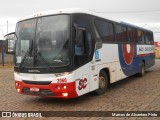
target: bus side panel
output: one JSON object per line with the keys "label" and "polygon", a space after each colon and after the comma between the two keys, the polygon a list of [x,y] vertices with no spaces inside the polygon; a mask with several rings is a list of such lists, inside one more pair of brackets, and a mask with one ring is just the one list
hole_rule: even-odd
{"label": "bus side panel", "polygon": [[118,45],[119,49],[119,58],[123,73],[127,76],[130,76],[135,74],[141,71],[140,70],[140,68],[143,60],[145,62],[146,68],[148,68],[154,65],[155,61],[154,60],[154,46],[152,45],[144,45],[128,44],[120,44]]}
{"label": "bus side panel", "polygon": [[145,67],[146,69],[152,67],[155,63],[155,54],[154,45],[137,45],[137,57],[139,61],[139,67],[142,63],[143,60],[145,63]]}
{"label": "bus side panel", "polygon": [[[95,63],[97,67],[98,65],[98,75],[100,71],[100,70],[104,69],[108,69],[110,78],[110,83],[113,83],[117,81],[123,79],[121,78],[126,78],[127,76],[123,73],[122,68],[120,63],[119,54],[118,44],[103,44],[102,48],[98,50],[95,51],[95,53],[98,52],[99,57],[94,60],[94,61],[98,61],[96,62]],[[97,55],[93,56],[96,57],[96,56]]]}
{"label": "bus side panel", "polygon": [[[136,73],[137,73],[137,72],[139,68],[138,61],[136,57],[137,52],[136,49],[137,49],[135,44],[118,44],[119,59],[121,67],[123,72],[126,76],[130,76]],[[125,78],[125,76],[121,77],[124,78]]]}
{"label": "bus side panel", "polygon": [[122,78],[122,74],[121,67],[119,61],[118,45],[116,44],[107,44],[103,43],[103,45],[101,49],[95,51],[95,53],[96,54],[97,51],[99,55],[99,57],[98,57],[95,55],[94,57],[95,61],[94,59],[96,65],[98,66],[98,75],[100,71],[100,70],[104,69],[108,69],[110,76],[110,83],[112,83],[116,81],[121,79]]}
{"label": "bus side panel", "polygon": [[84,65],[74,71],[75,75],[76,88],[75,89],[78,95],[79,96],[80,96],[89,92],[90,91],[89,88],[90,90],[90,85],[92,82],[90,79],[91,70],[90,69],[90,63],[88,63]]}

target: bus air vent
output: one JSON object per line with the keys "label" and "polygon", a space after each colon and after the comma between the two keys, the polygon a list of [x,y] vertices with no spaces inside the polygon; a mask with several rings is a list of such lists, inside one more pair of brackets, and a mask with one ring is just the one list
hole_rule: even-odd
{"label": "bus air vent", "polygon": [[23,80],[23,82],[27,84],[31,84],[44,85],[48,85],[53,81],[31,81]]}

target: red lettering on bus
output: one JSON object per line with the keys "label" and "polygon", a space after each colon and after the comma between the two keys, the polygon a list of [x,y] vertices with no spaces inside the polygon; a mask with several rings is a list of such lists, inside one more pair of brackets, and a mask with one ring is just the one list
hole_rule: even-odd
{"label": "red lettering on bus", "polygon": [[81,79],[79,82],[79,84],[78,89],[81,90],[86,88],[87,84],[87,78],[83,78],[85,79]]}

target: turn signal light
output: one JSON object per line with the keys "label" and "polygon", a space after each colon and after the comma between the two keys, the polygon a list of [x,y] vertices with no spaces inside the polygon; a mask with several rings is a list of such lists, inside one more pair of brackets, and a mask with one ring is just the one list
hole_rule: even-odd
{"label": "turn signal light", "polygon": [[20,86],[20,84],[19,83],[15,83],[16,86]]}
{"label": "turn signal light", "polygon": [[66,89],[68,87],[64,86],[63,85],[63,89]]}
{"label": "turn signal light", "polygon": [[58,89],[56,90],[60,90],[61,87],[59,86],[55,87]]}

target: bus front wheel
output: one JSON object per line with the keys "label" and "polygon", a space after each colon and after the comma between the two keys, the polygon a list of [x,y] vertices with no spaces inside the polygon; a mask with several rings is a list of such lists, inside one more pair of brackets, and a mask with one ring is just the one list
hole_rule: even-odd
{"label": "bus front wheel", "polygon": [[99,76],[99,87],[95,92],[96,95],[100,95],[105,93],[107,89],[108,85],[108,78],[106,74],[103,70],[101,70]]}

